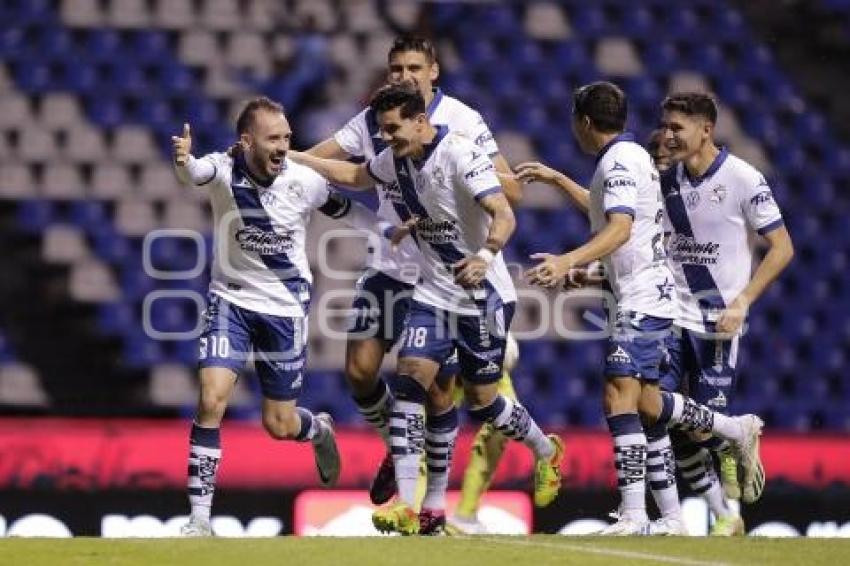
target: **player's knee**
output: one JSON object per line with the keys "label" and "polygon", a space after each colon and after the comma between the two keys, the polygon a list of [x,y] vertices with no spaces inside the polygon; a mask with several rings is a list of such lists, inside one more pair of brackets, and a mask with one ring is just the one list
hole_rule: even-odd
{"label": "player's knee", "polygon": [[380,367],[381,360],[376,360],[375,355],[372,350],[364,345],[355,346],[349,345],[350,350],[346,357],[345,370],[345,375],[347,380],[351,386],[356,392],[362,389],[366,393],[370,392],[374,387],[377,380]]}
{"label": "player's knee", "polygon": [[301,426],[300,420],[287,412],[277,412],[275,413],[264,414],[262,419],[264,428],[271,438],[278,440],[289,440],[298,436]]}
{"label": "player's knee", "polygon": [[223,418],[227,404],[227,396],[224,392],[213,390],[202,390],[199,401],[198,412],[198,416],[199,420],[204,421],[215,420],[219,421]]}

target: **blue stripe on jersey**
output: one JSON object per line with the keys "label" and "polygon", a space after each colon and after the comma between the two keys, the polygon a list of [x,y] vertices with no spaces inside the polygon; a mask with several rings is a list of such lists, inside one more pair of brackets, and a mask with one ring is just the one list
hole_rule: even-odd
{"label": "blue stripe on jersey", "polygon": [[[682,264],[682,268],[689,287],[692,293],[700,295],[698,301],[703,317],[704,322],[708,328],[709,322],[706,316],[709,310],[721,310],[727,307],[708,267],[703,265]],[[668,216],[675,231],[687,237],[693,238],[694,235],[684,202],[681,196],[679,184],[677,180],[677,170],[680,165],[669,168],[660,177],[661,192],[664,197]]]}
{"label": "blue stripe on jersey", "polygon": [[[419,200],[411,173],[406,168],[406,159],[394,158],[396,173],[403,199],[409,212],[424,220],[430,219],[428,211]],[[436,243],[428,242],[429,246],[436,252],[447,269],[451,272],[451,266],[465,257],[452,243]]]}
{"label": "blue stripe on jersey", "polygon": [[445,125],[435,125],[436,132],[435,136],[430,143],[423,144],[423,154],[421,158],[416,160],[412,159],[411,160],[417,169],[421,169],[433,153],[438,145],[445,137],[448,132],[448,127]]}
{"label": "blue stripe on jersey", "polygon": [[[388,147],[380,135],[380,130],[375,113],[370,107],[366,112],[365,119],[368,132],[373,148],[374,155],[377,156]],[[392,198],[388,199],[391,203],[395,212],[402,222],[406,222],[411,218],[411,214],[403,204],[396,202]],[[367,171],[371,177],[382,184],[388,184],[372,172],[367,161]]]}
{"label": "blue stripe on jersey", "polygon": [[[232,170],[231,190],[244,225],[256,228],[264,233],[275,233],[271,219],[260,201],[258,190],[252,187],[242,158],[236,158]],[[310,287],[309,282],[301,276],[300,272],[287,255],[283,252],[275,254],[257,254],[262,263],[279,277],[281,281],[298,301],[305,291],[309,297]],[[305,315],[307,310],[307,304],[303,304]]]}

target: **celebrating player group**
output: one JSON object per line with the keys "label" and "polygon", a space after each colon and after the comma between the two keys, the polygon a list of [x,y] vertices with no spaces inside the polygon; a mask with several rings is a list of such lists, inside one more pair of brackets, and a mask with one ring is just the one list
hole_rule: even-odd
{"label": "celebrating player group", "polygon": [[[713,142],[718,105],[704,93],[672,93],[659,106],[659,126],[646,151],[625,129],[628,101],[613,83],[599,82],[577,88],[572,99],[572,132],[582,150],[597,160],[588,189],[541,163],[507,165],[482,115],[436,87],[440,67],[429,39],[401,36],[388,53],[388,84],[374,93],[369,104],[330,138],[303,153],[290,150],[291,131],[282,106],[264,97],[251,100],[236,119],[237,142],[226,151],[193,158],[190,124],[172,141],[177,178],[208,192],[215,220],[215,253],[199,358],[200,400],[190,436],[187,482],[192,516],[181,532],[187,536],[209,536],[211,507],[221,458],[220,425],[240,370],[253,357],[263,396],[262,421],[272,439],[312,443],[320,484],[333,487],[346,457],[337,449],[332,416],[296,405],[303,384],[312,281],[305,248],[305,228],[314,209],[370,236],[368,264],[357,284],[346,350],[345,373],[357,409],[383,440],[387,449],[370,488],[375,529],[409,536],[484,532],[476,511],[508,440],[522,442],[534,456],[533,500],[536,506],[548,506],[560,492],[564,440],[543,431],[513,392],[508,371],[518,355],[509,329],[518,298],[501,252],[514,231],[524,183],[541,182],[557,186],[590,221],[592,236],[575,250],[544,250],[531,256],[525,278],[544,288],[600,285],[613,297],[608,306],[611,330],[604,366],[603,408],[613,442],[620,503],[615,520],[600,535],[687,535],[677,494],[676,470],[707,502],[715,518],[712,535],[743,535],[744,524],[730,498],[750,503],[760,498],[766,478],[758,453],[762,421],[755,415],[729,415],[726,409],[734,393],[736,359],[747,311],[790,261],[794,250],[769,186],[758,171]],[[462,504],[453,516],[446,516],[446,492],[459,420],[456,390],[471,419],[481,424],[464,482]],[[380,205],[375,213],[334,189],[377,190]],[[378,373],[385,355],[398,346],[396,375],[386,382]],[[769,250],[753,272],[753,234],[763,235]],[[653,521],[647,513],[647,484],[660,514]]]}

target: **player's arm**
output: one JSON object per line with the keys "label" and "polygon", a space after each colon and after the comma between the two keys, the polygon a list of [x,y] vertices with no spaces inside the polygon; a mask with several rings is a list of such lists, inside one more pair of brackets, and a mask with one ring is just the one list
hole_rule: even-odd
{"label": "player's arm", "polygon": [[514,207],[518,206],[523,196],[521,183],[505,158],[500,153],[491,156],[496,172],[498,178],[505,196],[511,206]]}
{"label": "player's arm", "polygon": [[787,229],[783,224],[763,234],[768,244],[768,251],[760,263],[747,286],[720,315],[717,322],[717,331],[723,333],[736,333],[742,325],[749,307],[763,294],[766,289],[782,272],[792,260],[794,253],[793,243]]}
{"label": "player's arm", "polygon": [[172,136],[173,154],[173,162],[176,176],[182,184],[203,185],[208,183],[214,179],[217,173],[215,164],[206,159],[195,159],[191,154],[192,139],[189,123],[184,123],[182,134],[178,136]]}
{"label": "player's arm", "polygon": [[397,226],[381,219],[372,210],[360,203],[336,191],[329,191],[327,201],[317,209],[321,212],[331,218],[340,220],[350,227],[365,232],[373,233],[389,239],[396,243],[410,233],[410,226]]}
{"label": "player's arm", "polygon": [[344,150],[335,137],[331,137],[304,151],[308,154],[319,158],[341,160],[345,160],[351,156]]}
{"label": "player's arm", "polygon": [[563,191],[566,195],[584,214],[588,214],[589,206],[589,191],[577,183],[567,176],[551,168],[537,162],[526,162],[517,166],[516,171],[516,175],[523,183],[538,182],[546,183],[553,186]]}
{"label": "player's arm", "polygon": [[502,191],[497,190],[476,199],[478,203],[492,219],[488,235],[484,245],[476,254],[468,257],[454,264],[456,282],[461,286],[470,287],[477,285],[484,279],[489,265],[506,244],[516,227],[516,220],[511,206]]}
{"label": "player's arm", "polygon": [[532,254],[531,259],[543,260],[539,264],[524,273],[531,283],[547,287],[554,287],[566,276],[573,267],[586,265],[612,253],[622,246],[629,239],[633,222],[632,214],[625,212],[609,212],[607,225],[585,244],[574,250],[562,255],[556,255],[545,253]]}
{"label": "player's arm", "polygon": [[377,180],[371,176],[366,164],[356,164],[345,161],[317,157],[308,153],[294,151],[290,151],[286,154],[295,162],[309,167],[332,183],[355,189],[364,189],[374,187]]}

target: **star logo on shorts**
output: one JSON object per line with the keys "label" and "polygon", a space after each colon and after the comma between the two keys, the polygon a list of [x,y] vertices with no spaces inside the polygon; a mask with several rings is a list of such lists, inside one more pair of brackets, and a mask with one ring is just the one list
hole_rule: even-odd
{"label": "star logo on shorts", "polygon": [[655,286],[659,292],[659,300],[672,300],[672,293],[675,287],[676,286],[665,277],[665,281],[661,284]]}

